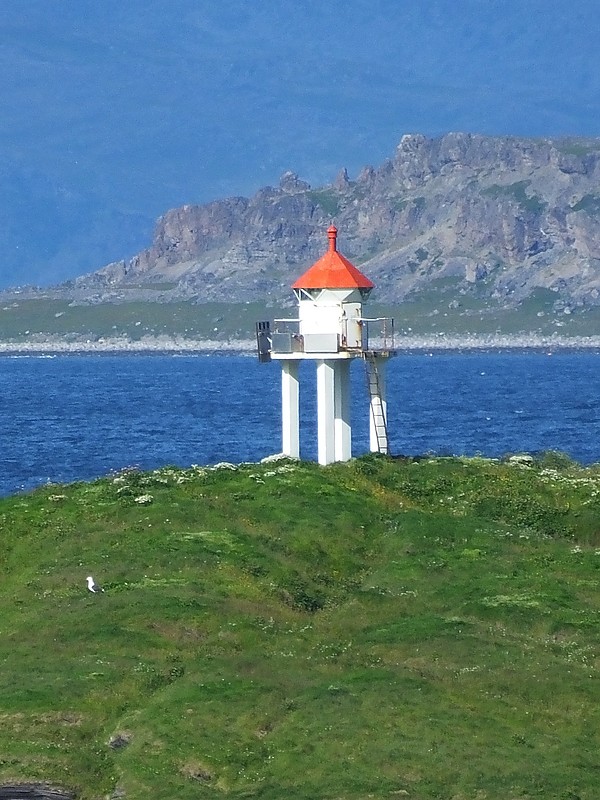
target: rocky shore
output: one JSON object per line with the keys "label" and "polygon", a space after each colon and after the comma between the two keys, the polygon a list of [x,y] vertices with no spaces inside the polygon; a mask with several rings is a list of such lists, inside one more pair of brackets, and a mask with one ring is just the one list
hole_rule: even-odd
{"label": "rocky shore", "polygon": [[[116,354],[193,354],[204,355],[223,354],[254,355],[256,346],[254,339],[202,340],[163,336],[133,340],[122,337],[91,339],[42,338],[36,337],[21,341],[0,341],[0,355]],[[476,336],[467,334],[459,335],[449,335],[439,333],[421,336],[404,336],[396,338],[395,347],[398,352],[488,350],[514,350],[535,349],[552,351],[584,349],[600,349],[600,335],[587,337],[577,336],[568,337],[555,334],[547,336],[528,334]]]}

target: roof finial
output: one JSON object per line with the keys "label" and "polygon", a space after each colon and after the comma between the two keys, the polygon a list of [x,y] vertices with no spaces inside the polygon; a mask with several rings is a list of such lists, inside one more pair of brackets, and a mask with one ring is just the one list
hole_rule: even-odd
{"label": "roof finial", "polygon": [[329,242],[329,251],[337,251],[337,229],[332,223],[327,231]]}

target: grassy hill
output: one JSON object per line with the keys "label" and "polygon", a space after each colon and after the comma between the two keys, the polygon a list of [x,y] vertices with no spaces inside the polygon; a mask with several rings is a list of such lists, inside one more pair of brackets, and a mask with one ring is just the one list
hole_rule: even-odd
{"label": "grassy hill", "polygon": [[[417,800],[592,800],[598,796],[600,733],[599,681],[600,468],[581,468],[556,454],[536,459],[390,459],[372,456],[329,467],[294,462],[121,473],[89,484],[56,485],[1,500],[0,606],[0,782],[39,781],[69,789],[82,798],[124,797],[306,799],[413,798]],[[106,588],[103,595],[88,594],[84,578],[91,574]]]}
{"label": "grassy hill", "polygon": [[[145,301],[83,306],[72,305],[66,300],[44,298],[38,299],[10,299],[0,305],[0,341],[28,341],[53,337],[80,340],[123,336],[133,341],[150,336],[173,336],[203,340],[254,339],[256,321],[297,315],[296,308],[273,308],[260,303],[206,303],[198,305],[191,302],[164,303]],[[476,297],[462,298],[459,305],[454,306],[448,293],[433,290],[428,293],[424,292],[416,299],[398,306],[370,303],[366,310],[368,316],[392,316],[400,340],[404,335],[459,334],[483,335],[528,333],[546,336],[596,336],[600,328],[600,306],[581,307],[568,314],[552,310],[556,297],[552,292],[541,290],[524,301],[515,310],[493,306]]]}

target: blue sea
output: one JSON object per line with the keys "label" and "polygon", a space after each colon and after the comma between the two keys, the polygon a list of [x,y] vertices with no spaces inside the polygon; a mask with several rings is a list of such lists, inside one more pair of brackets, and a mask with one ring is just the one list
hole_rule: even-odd
{"label": "blue sea", "polygon": [[[60,483],[93,478],[130,466],[149,469],[164,465],[212,464],[221,461],[254,461],[280,451],[280,366],[261,363],[249,356],[162,355],[73,355],[49,357],[0,357],[0,495],[26,490],[47,482]],[[600,461],[600,356],[598,352],[565,352],[405,354],[391,360],[388,369],[388,423],[392,452],[397,455],[450,454],[501,456],[509,453],[559,450],[586,464]],[[301,368],[301,457],[316,459],[315,364],[306,363]],[[367,386],[362,361],[352,364],[353,396],[353,448],[355,456],[368,451],[368,417]]]}

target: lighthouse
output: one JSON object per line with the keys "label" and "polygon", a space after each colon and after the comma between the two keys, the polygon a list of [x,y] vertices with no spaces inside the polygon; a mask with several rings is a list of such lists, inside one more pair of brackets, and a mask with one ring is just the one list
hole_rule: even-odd
{"label": "lighthouse", "polygon": [[328,244],[327,252],[291,285],[298,304],[298,317],[257,323],[257,347],[260,361],[280,360],[282,368],[281,398],[282,402],[282,453],[291,457],[300,458],[299,400],[300,396],[299,368],[302,360],[316,361],[318,462],[324,465],[339,461],[348,461],[352,456],[350,363],[356,358],[365,361],[369,399],[370,451],[388,453],[387,407],[385,393],[385,368],[389,357],[393,355],[393,321],[389,318],[367,318],[362,309],[375,285],[337,250],[337,228],[332,225],[327,230]]}

